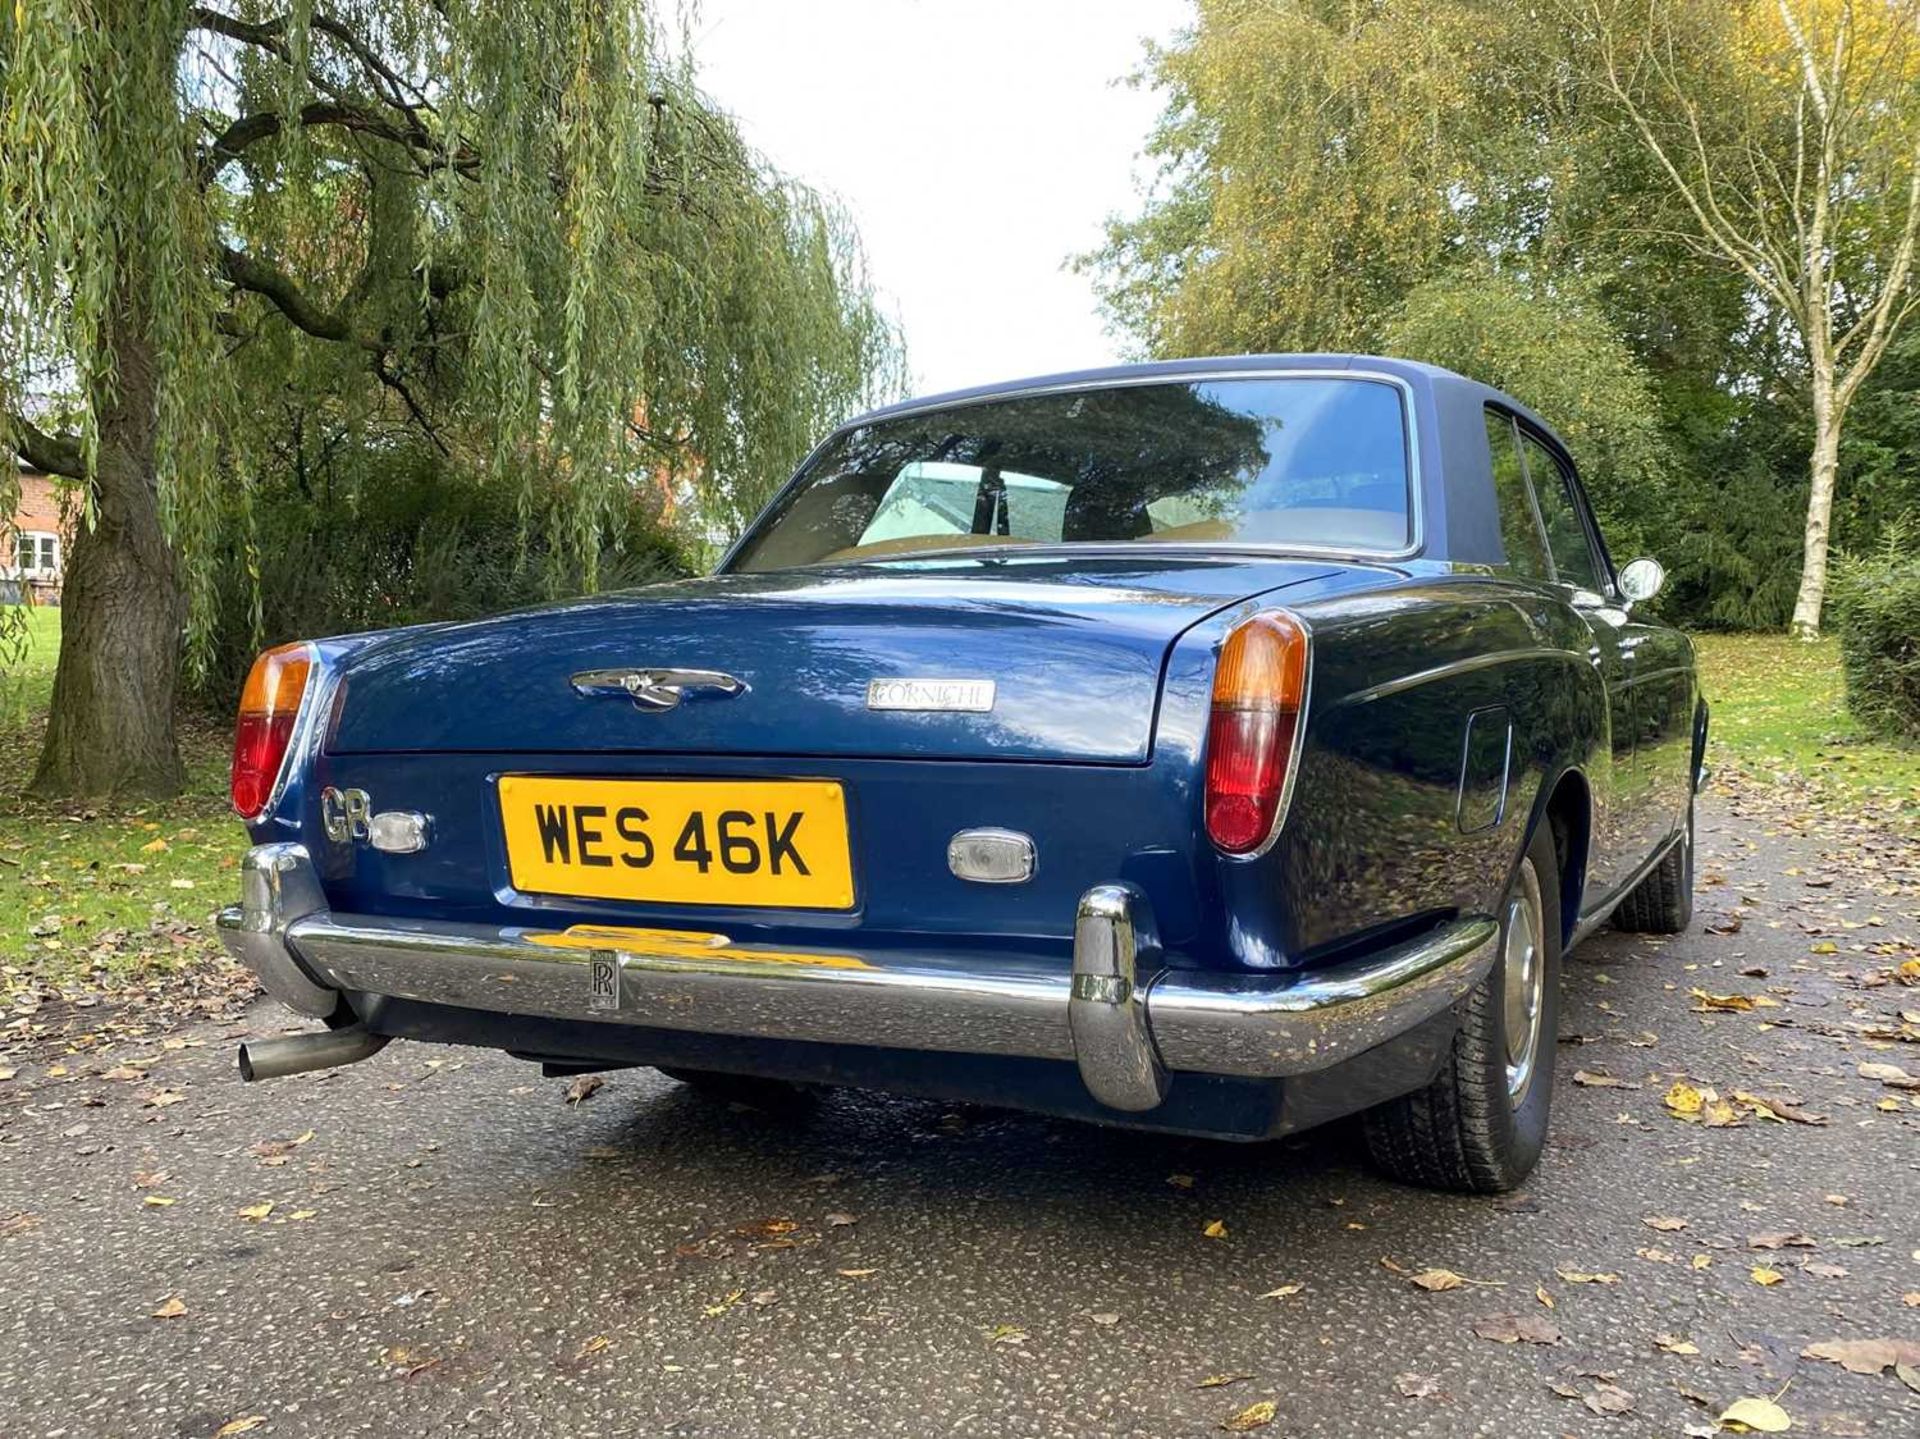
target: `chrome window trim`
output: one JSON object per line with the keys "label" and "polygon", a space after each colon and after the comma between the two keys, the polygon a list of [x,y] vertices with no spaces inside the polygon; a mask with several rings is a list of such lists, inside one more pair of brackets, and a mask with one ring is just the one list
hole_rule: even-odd
{"label": "chrome window trim", "polygon": [[[1416,393],[1408,378],[1380,370],[1297,367],[1270,368],[1212,370],[1036,384],[948,400],[931,399],[855,418],[837,427],[809,452],[787,483],[779,488],[723,556],[714,573],[733,573],[733,564],[749,541],[807,475],[820,454],[841,437],[861,428],[930,413],[1040,396],[1156,385],[1192,385],[1232,380],[1343,379],[1386,384],[1400,392],[1407,473],[1410,537],[1406,546],[1391,551],[1360,546],[1325,546],[1237,541],[1208,542],[1135,540],[1060,542],[988,547],[987,555],[1042,550],[1073,553],[1119,549],[1124,553],[1204,553],[1240,552],[1262,555],[1296,555],[1361,562],[1407,560],[1423,554],[1425,547],[1425,502]],[[984,551],[976,547],[963,550],[934,550],[848,562],[852,565],[884,564],[961,553],[981,559]],[[818,569],[818,562],[783,569]]]}

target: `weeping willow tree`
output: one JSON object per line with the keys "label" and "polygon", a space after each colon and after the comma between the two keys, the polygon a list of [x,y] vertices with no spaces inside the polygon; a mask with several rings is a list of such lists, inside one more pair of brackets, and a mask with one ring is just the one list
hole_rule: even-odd
{"label": "weeping willow tree", "polygon": [[247,541],[230,519],[269,438],[267,414],[286,391],[354,398],[347,408],[480,464],[502,484],[563,477],[566,502],[552,521],[591,575],[624,486],[696,474],[709,523],[725,526],[751,507],[826,423],[895,381],[897,347],[871,301],[850,229],[828,205],[761,164],[661,42],[644,0],[235,0],[221,8],[175,0],[20,0],[0,20],[0,515],[12,514],[18,458],[74,482],[78,519],[66,566],[61,650],[36,790],[50,794],[167,793],[183,782],[172,717],[181,670],[208,634],[216,556]]}

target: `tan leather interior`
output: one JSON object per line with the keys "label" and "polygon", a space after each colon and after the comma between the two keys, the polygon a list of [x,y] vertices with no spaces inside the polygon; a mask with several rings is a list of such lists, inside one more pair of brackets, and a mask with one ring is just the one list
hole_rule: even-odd
{"label": "tan leather interior", "polygon": [[843,560],[905,554],[924,551],[1004,545],[1027,542],[1018,537],[960,533],[902,537],[839,549],[824,556],[814,563],[831,563]]}

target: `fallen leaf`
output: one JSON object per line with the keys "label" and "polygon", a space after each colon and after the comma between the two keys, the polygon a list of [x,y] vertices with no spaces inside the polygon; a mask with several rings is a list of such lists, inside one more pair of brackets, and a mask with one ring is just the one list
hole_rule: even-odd
{"label": "fallen leaf", "polygon": [[1738,1399],[1718,1416],[1722,1425],[1738,1426],[1737,1432],[1781,1433],[1791,1429],[1791,1418],[1772,1400],[1761,1396]]}
{"label": "fallen leaf", "polygon": [[1701,1352],[1697,1346],[1682,1337],[1663,1333],[1654,1336],[1653,1341],[1655,1347],[1667,1353],[1683,1356],[1695,1356]]}
{"label": "fallen leaf", "polygon": [[1207,1223],[1203,1229],[1203,1236],[1213,1239],[1222,1239],[1228,1236],[1228,1228],[1223,1220],[1216,1219]]}
{"label": "fallen leaf", "polygon": [[147,1078],[147,1071],[130,1065],[121,1064],[106,1071],[99,1076],[102,1080],[113,1081],[135,1081]]}
{"label": "fallen leaf", "polygon": [[1675,1232],[1686,1229],[1689,1221],[1683,1218],[1664,1216],[1648,1216],[1641,1221],[1649,1228],[1662,1232]]}
{"label": "fallen leaf", "polygon": [[866,1278],[880,1271],[876,1268],[852,1268],[836,1270],[842,1276],[852,1278]]}
{"label": "fallen leaf", "polygon": [[1604,1417],[1630,1412],[1634,1407],[1637,1399],[1635,1395],[1609,1382],[1599,1381],[1593,1390],[1582,1396],[1582,1402],[1589,1410]]}
{"label": "fallen leaf", "polygon": [[1779,1271],[1763,1266],[1754,1266],[1750,1271],[1750,1277],[1755,1284],[1765,1287],[1773,1286],[1782,1282],[1784,1277]]}
{"label": "fallen leaf", "polygon": [[1822,1278],[1836,1279],[1848,1277],[1851,1272],[1842,1266],[1804,1259],[1798,1267],[1804,1272]]}
{"label": "fallen leaf", "polygon": [[1837,1363],[1854,1374],[1877,1374],[1894,1365],[1920,1365],[1920,1342],[1903,1340],[1868,1339],[1849,1341],[1834,1340],[1809,1345],[1800,1352],[1803,1357]]}
{"label": "fallen leaf", "polygon": [[1700,1114],[1705,1101],[1700,1090],[1684,1082],[1675,1082],[1667,1092],[1663,1101],[1667,1108],[1677,1116],[1691,1116]]}
{"label": "fallen leaf", "polygon": [[275,1206],[275,1201],[267,1201],[244,1207],[236,1211],[237,1217],[251,1221],[261,1221],[266,1219],[270,1214]]}
{"label": "fallen leaf", "polygon": [[612,1341],[609,1336],[602,1334],[589,1337],[582,1345],[576,1357],[583,1358],[603,1351],[610,1347]]}
{"label": "fallen leaf", "polygon": [[1246,1433],[1263,1428],[1272,1423],[1276,1415],[1276,1404],[1272,1401],[1263,1400],[1254,1403],[1239,1411],[1221,1423],[1220,1428],[1228,1433]]}
{"label": "fallen leaf", "polygon": [[1276,1288],[1265,1292],[1258,1297],[1265,1299],[1284,1299],[1301,1292],[1304,1288],[1303,1284],[1296,1283],[1282,1285]]}
{"label": "fallen leaf", "polygon": [[176,1296],[168,1298],[156,1310],[152,1311],[151,1317],[161,1319],[169,1319],[184,1316],[189,1312],[186,1303]]}
{"label": "fallen leaf", "polygon": [[1897,1064],[1875,1063],[1860,1063],[1856,1069],[1860,1077],[1877,1081],[1890,1087],[1906,1090],[1920,1090],[1920,1076],[1911,1075]]}
{"label": "fallen leaf", "polygon": [[1787,1247],[1811,1248],[1816,1246],[1816,1241],[1803,1233],[1793,1232],[1767,1232],[1748,1236],[1749,1249],[1776,1250]]}
{"label": "fallen leaf", "polygon": [[1730,994],[1713,994],[1698,987],[1690,991],[1691,996],[1699,1002],[1695,1007],[1695,1012],[1749,1012],[1755,1007],[1753,998],[1744,995]]}
{"label": "fallen leaf", "polygon": [[1223,1387],[1253,1379],[1253,1375],[1246,1373],[1225,1373],[1206,1376],[1198,1382],[1197,1387],[1201,1389]]}
{"label": "fallen leaf", "polygon": [[1191,1189],[1195,1182],[1194,1176],[1182,1173],[1175,1173],[1168,1176],[1167,1183],[1174,1187],[1184,1189]]}
{"label": "fallen leaf", "polygon": [[1465,1281],[1461,1276],[1449,1270],[1441,1268],[1431,1268],[1410,1276],[1410,1282],[1421,1289],[1431,1292],[1444,1292],[1462,1287]]}
{"label": "fallen leaf", "polygon": [[988,1339],[990,1344],[998,1345],[1002,1344],[1016,1346],[1024,1344],[1029,1337],[1028,1331],[1018,1325],[1008,1324],[1000,1324],[991,1327],[988,1331]]}
{"label": "fallen leaf", "polygon": [[156,1195],[148,1195],[143,1197],[143,1204],[148,1207],[169,1207],[177,1202],[176,1198]]}
{"label": "fallen leaf", "polygon": [[1093,1313],[1089,1316],[1092,1322],[1100,1326],[1110,1327],[1118,1324],[1121,1317],[1119,1313],[1110,1311]]}
{"label": "fallen leaf", "polygon": [[1579,1284],[1591,1284],[1614,1285],[1619,1283],[1619,1275],[1611,1273],[1587,1273],[1561,1268],[1556,1270],[1557,1275],[1565,1282]]}
{"label": "fallen leaf", "polygon": [[1472,1324],[1472,1331],[1479,1337],[1506,1344],[1522,1342],[1544,1345],[1558,1344],[1563,1337],[1561,1331],[1549,1320],[1541,1315],[1501,1313],[1487,1316]]}
{"label": "fallen leaf", "polygon": [[1542,1286],[1536,1286],[1535,1296],[1538,1302],[1551,1311],[1555,1307],[1555,1301],[1552,1295]]}
{"label": "fallen leaf", "polygon": [[1607,1074],[1576,1069],[1572,1079],[1576,1084],[1586,1087],[1631,1089],[1639,1086]]}
{"label": "fallen leaf", "polygon": [[566,1103],[577,1105],[583,1102],[603,1087],[606,1082],[603,1076],[593,1074],[584,1074],[576,1077],[569,1086],[565,1098]]}
{"label": "fallen leaf", "polygon": [[824,1222],[828,1228],[854,1226],[858,1221],[857,1217],[848,1213],[831,1212],[824,1215]]}
{"label": "fallen leaf", "polygon": [[1401,1396],[1409,1398],[1430,1398],[1439,1392],[1439,1382],[1437,1378],[1406,1372],[1396,1376],[1394,1382],[1396,1389]]}
{"label": "fallen leaf", "polygon": [[1737,1090],[1733,1092],[1733,1099],[1758,1111],[1764,1111],[1764,1116],[1806,1125],[1819,1126],[1828,1124],[1830,1120],[1828,1115],[1813,1113],[1793,1103],[1769,1096]]}

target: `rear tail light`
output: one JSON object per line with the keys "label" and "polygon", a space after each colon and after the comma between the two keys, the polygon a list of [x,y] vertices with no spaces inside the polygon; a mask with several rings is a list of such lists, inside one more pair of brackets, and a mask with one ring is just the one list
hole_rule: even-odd
{"label": "rear tail light", "polygon": [[312,667],[312,648],[304,643],[294,643],[267,650],[257,657],[244,687],[237,718],[230,787],[232,806],[245,820],[256,820],[266,812],[284,763]]}
{"label": "rear tail light", "polygon": [[1204,809],[1207,834],[1218,849],[1235,856],[1260,850],[1274,831],[1282,810],[1295,757],[1306,688],[1309,640],[1303,623],[1283,611],[1254,616],[1231,631],[1222,648],[1216,670],[1207,743]]}

